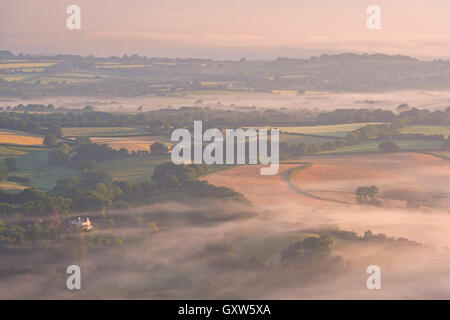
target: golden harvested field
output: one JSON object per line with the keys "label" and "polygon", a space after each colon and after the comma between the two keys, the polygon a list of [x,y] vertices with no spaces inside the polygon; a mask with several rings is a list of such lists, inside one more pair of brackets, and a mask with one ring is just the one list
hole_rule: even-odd
{"label": "golden harvested field", "polygon": [[38,135],[33,134],[21,131],[12,130],[6,129],[0,129],[0,143],[7,144],[28,145],[26,146],[38,145],[42,145],[43,141],[43,137]]}
{"label": "golden harvested field", "polygon": [[105,143],[114,149],[118,149],[125,148],[130,152],[135,151],[149,151],[150,145],[156,141],[166,140],[168,139],[164,137],[150,136],[140,136],[136,137],[92,137],[91,140],[96,143],[102,144]]}
{"label": "golden harvested field", "polygon": [[41,68],[51,66],[55,64],[56,63],[48,62],[27,62],[23,63],[0,63],[0,69],[10,69],[37,68]]}
{"label": "golden harvested field", "polygon": [[28,188],[28,186],[22,185],[16,183],[10,182],[1,182],[0,185],[0,189],[7,190],[11,192],[19,192],[27,188]]}

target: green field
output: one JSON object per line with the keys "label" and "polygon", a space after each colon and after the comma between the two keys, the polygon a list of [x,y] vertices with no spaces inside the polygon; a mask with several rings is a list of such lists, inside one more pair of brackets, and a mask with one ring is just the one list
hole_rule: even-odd
{"label": "green field", "polygon": [[416,125],[412,126],[408,126],[399,130],[402,133],[406,134],[410,133],[414,133],[428,135],[443,135],[446,139],[450,134],[450,125]]}
{"label": "green field", "polygon": [[164,156],[150,156],[134,157],[122,159],[111,160],[99,163],[99,166],[101,170],[111,175],[115,179],[120,180],[124,180],[132,182],[140,182],[147,181],[151,180],[155,167],[160,164],[171,161],[169,154]]}
{"label": "green field", "polygon": [[120,136],[148,134],[148,132],[145,128],[125,127],[68,127],[63,129],[63,133],[65,137],[84,136],[96,137],[105,136],[103,137],[112,136]]}
{"label": "green field", "polygon": [[320,138],[322,137],[316,137],[299,135],[291,134],[280,134],[280,142],[285,142],[289,144],[298,144],[302,143],[309,144],[319,144],[319,145],[330,141],[334,141],[336,139],[326,137]]}
{"label": "green field", "polygon": [[[400,151],[418,151],[435,150],[441,148],[442,141],[428,140],[392,140],[400,147]],[[335,150],[323,152],[323,154],[341,154],[352,153],[375,152],[379,152],[378,146],[382,141],[369,141],[358,144],[344,147]]]}
{"label": "green field", "polygon": [[278,128],[281,132],[285,132],[301,134],[314,135],[326,136],[337,137],[345,137],[349,132],[370,124],[377,124],[375,123],[354,123],[350,124],[328,125],[309,126],[287,127],[270,127],[273,128]]}
{"label": "green field", "polygon": [[[18,169],[17,171],[10,172],[10,174],[19,176],[28,177],[31,179],[31,186],[47,191],[53,188],[57,181],[64,178],[72,176],[78,176],[80,171],[65,167],[52,167],[48,165],[48,149],[28,147],[10,147],[0,146],[0,159],[2,160],[6,157],[15,157]],[[5,188],[8,186],[2,186]]]}

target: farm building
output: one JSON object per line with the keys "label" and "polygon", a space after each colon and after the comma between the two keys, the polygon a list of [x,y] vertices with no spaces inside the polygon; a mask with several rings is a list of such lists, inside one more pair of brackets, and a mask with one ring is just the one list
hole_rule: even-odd
{"label": "farm building", "polygon": [[89,231],[93,228],[92,227],[88,216],[86,219],[79,217],[77,218],[79,219],[73,220],[72,219],[71,224],[76,226],[77,227],[82,231]]}

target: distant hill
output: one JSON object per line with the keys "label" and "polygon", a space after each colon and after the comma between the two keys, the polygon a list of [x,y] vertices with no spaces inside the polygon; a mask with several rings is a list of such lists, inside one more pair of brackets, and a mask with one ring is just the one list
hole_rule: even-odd
{"label": "distant hill", "polygon": [[325,54],[307,59],[298,59],[281,57],[274,60],[252,60],[242,59],[238,61],[228,60],[149,58],[136,55],[117,57],[102,57],[67,55],[45,56],[14,55],[8,51],[0,51],[0,97],[17,97],[43,95],[84,95],[135,96],[143,94],[155,93],[166,95],[174,91],[195,90],[247,90],[266,91],[284,89],[303,91],[358,92],[406,89],[450,89],[450,61],[422,61],[408,56],[396,55],[347,53],[331,55]]}

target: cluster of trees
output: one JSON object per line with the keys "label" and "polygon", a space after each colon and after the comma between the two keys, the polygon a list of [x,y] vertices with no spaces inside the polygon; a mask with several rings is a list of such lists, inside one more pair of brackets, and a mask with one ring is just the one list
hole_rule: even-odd
{"label": "cluster of trees", "polygon": [[189,196],[228,199],[242,201],[246,200],[242,195],[231,189],[223,187],[216,187],[206,182],[201,182],[197,178],[210,170],[204,165],[178,165],[168,162],[156,167],[151,181],[132,184],[126,181],[114,181],[110,175],[97,170],[84,170],[80,177],[71,177],[59,180],[53,189],[47,193],[34,188],[28,188],[18,193],[9,193],[0,189],[0,218],[6,218],[13,223],[4,224],[0,221],[0,245],[20,243],[26,240],[55,238],[63,233],[77,232],[67,223],[73,213],[94,210],[100,210],[106,213],[102,216],[92,219],[106,219],[111,223],[115,223],[105,211],[113,209],[129,209],[133,207],[153,202],[152,197],[162,193],[173,192],[183,192]]}
{"label": "cluster of trees", "polygon": [[369,140],[387,140],[379,144],[379,149],[384,152],[395,152],[401,149],[390,139],[410,139],[433,140],[443,141],[442,149],[449,149],[450,143],[443,135],[406,134],[399,133],[397,124],[382,123],[384,124],[370,124],[354,130],[348,133],[345,138],[336,139],[322,144],[307,144],[303,143],[295,144],[289,144],[285,142],[280,142],[280,155],[281,159],[288,159],[292,157],[313,155],[323,151],[334,150],[341,147],[357,144]]}
{"label": "cluster of trees", "polygon": [[49,152],[48,157],[50,165],[59,166],[63,165],[70,166],[81,169],[95,169],[97,166],[97,162],[115,159],[125,158],[130,156],[127,149],[123,148],[116,150],[105,144],[99,144],[93,143],[89,137],[77,137],[75,142],[61,143]]}
{"label": "cluster of trees", "polygon": [[310,263],[322,260],[329,257],[331,254],[334,243],[331,237],[325,234],[322,234],[318,237],[308,237],[301,241],[291,244],[287,249],[282,251],[281,256],[281,261],[283,266],[288,266],[293,264],[306,263]]}
{"label": "cluster of trees", "polygon": [[399,126],[411,125],[428,124],[450,124],[450,107],[448,107],[444,110],[438,110],[432,111],[425,109],[412,108],[409,110],[404,111],[399,114],[396,120],[396,124]]}
{"label": "cluster of trees", "polygon": [[163,155],[168,153],[169,151],[169,147],[165,144],[158,141],[156,141],[150,145],[150,151],[152,155]]}
{"label": "cluster of trees", "polygon": [[[204,128],[244,127],[249,126],[280,126],[337,124],[361,122],[389,122],[394,124],[393,128],[397,129],[409,124],[448,124],[450,117],[450,107],[443,111],[439,110],[431,111],[414,108],[404,111],[397,115],[390,111],[379,109],[372,110],[366,109],[339,109],[318,114],[314,111],[303,109],[289,110],[283,107],[279,110],[267,109],[259,109],[252,107],[229,109],[224,109],[205,107],[182,107],[178,109],[166,108],[148,112],[126,113],[96,112],[89,105],[80,110],[64,109],[63,111],[56,109],[51,105],[29,105],[20,107],[20,109],[32,109],[59,110],[60,112],[31,113],[27,112],[0,112],[0,127],[4,128],[28,131],[45,135],[53,135],[57,138],[62,136],[62,127],[117,126],[148,126],[149,133],[156,135],[168,135],[173,128],[192,127],[194,120],[202,120]],[[56,143],[54,137],[48,137],[48,145]],[[418,138],[418,135],[404,135],[401,137]],[[393,130],[390,134],[401,135],[397,131]],[[386,131],[385,127],[379,130]],[[369,136],[374,134],[368,131]]]}
{"label": "cluster of trees", "polygon": [[313,124],[317,111],[313,111],[305,109],[300,109],[290,110],[286,108],[276,109],[261,109],[254,107],[243,107],[234,109],[203,107],[193,106],[195,107],[182,107],[178,109],[169,108],[165,108],[144,113],[146,117],[150,122],[150,125],[153,130],[160,130],[166,128],[173,127],[177,128],[184,127],[191,127],[194,120],[202,120],[204,128],[236,127],[273,125],[271,126],[306,125]]}
{"label": "cluster of trees", "polygon": [[50,128],[63,127],[86,127],[116,126],[121,127],[139,125],[145,126],[149,124],[144,114],[122,113],[99,112],[93,111],[89,108],[83,112],[78,111],[43,113],[13,112],[0,111],[0,127],[10,129],[21,130],[40,134],[44,135],[49,134],[53,134],[58,137],[62,136],[62,131],[58,131],[50,130]]}
{"label": "cluster of trees", "polygon": [[420,244],[414,241],[409,240],[406,238],[401,237],[397,238],[393,237],[389,237],[382,233],[375,234],[371,230],[365,231],[364,235],[360,236],[355,232],[351,231],[339,230],[327,230],[326,233],[336,238],[349,241],[353,241],[376,242],[388,242],[400,245],[407,245],[420,246]]}
{"label": "cluster of trees", "polygon": [[95,109],[91,106],[86,106],[81,109],[61,107],[55,108],[54,104],[43,105],[45,104],[28,104],[26,105],[20,104],[16,106],[7,106],[6,108],[2,107],[0,109],[1,111],[6,110],[6,111],[23,112],[30,112],[51,113],[60,112],[67,113],[69,112],[76,113],[91,112]]}
{"label": "cluster of trees", "polygon": [[193,196],[198,197],[227,198],[237,200],[244,200],[244,197],[239,193],[230,188],[224,187],[217,187],[205,181],[198,181],[196,178],[208,172],[208,166],[201,164],[191,164],[186,166],[182,165],[176,165],[171,162],[167,162],[158,166],[155,170],[152,179],[157,184],[173,190],[181,190]]}
{"label": "cluster of trees", "polygon": [[394,134],[394,130],[390,124],[370,124],[349,132],[345,138],[336,139],[322,144],[307,144],[303,143],[295,144],[289,144],[284,142],[280,143],[281,159],[287,159],[293,156],[304,156],[313,155],[323,151],[327,151],[334,150],[341,147],[352,145],[372,139],[391,139]]}
{"label": "cluster of trees", "polygon": [[442,148],[445,150],[450,150],[450,134],[447,139],[443,141]]}
{"label": "cluster of trees", "polygon": [[372,110],[366,109],[336,109],[332,111],[322,113],[317,116],[317,124],[334,124],[353,123],[376,122],[389,122],[396,123],[397,127],[402,127],[409,124],[448,124],[450,120],[450,107],[448,107],[444,110],[438,110],[432,111],[425,109],[411,108],[404,104],[396,108],[401,112],[397,115],[391,111],[379,109]]}
{"label": "cluster of trees", "polygon": [[143,202],[148,198],[163,192],[181,191],[198,197],[231,198],[238,200],[243,200],[242,195],[228,188],[214,186],[196,179],[209,171],[208,167],[204,165],[178,165],[168,162],[156,167],[151,181],[133,184],[126,181],[114,181],[110,175],[104,172],[93,169],[83,171],[80,177],[71,177],[59,180],[53,189],[47,193],[34,188],[28,188],[18,193],[9,193],[0,189],[0,212],[7,215],[30,216],[44,216],[57,212],[64,216],[71,212],[77,212],[90,210],[130,208]]}
{"label": "cluster of trees", "polygon": [[379,109],[372,110],[366,109],[336,109],[329,112],[320,113],[317,117],[317,123],[322,125],[329,124],[357,123],[372,122],[391,122],[396,119],[396,115],[392,111]]}

